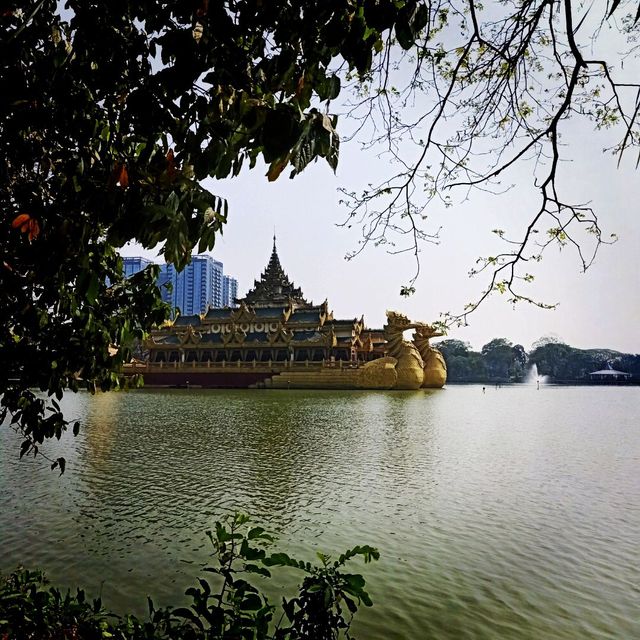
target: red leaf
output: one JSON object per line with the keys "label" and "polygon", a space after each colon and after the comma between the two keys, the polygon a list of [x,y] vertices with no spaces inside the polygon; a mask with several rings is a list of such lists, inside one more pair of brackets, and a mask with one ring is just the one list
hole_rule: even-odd
{"label": "red leaf", "polygon": [[283,170],[286,166],[289,160],[289,156],[288,155],[283,158],[278,159],[271,164],[267,173],[268,182],[272,182],[278,179]]}
{"label": "red leaf", "polygon": [[177,174],[176,164],[174,158],[175,158],[174,153],[171,148],[166,154],[167,166],[166,172],[168,177],[170,181],[174,180]]}
{"label": "red leaf", "polygon": [[128,172],[125,165],[123,163],[120,167],[120,169],[117,182],[124,188],[128,187],[129,183]]}
{"label": "red leaf", "polygon": [[127,188],[129,184],[129,180],[128,173],[125,163],[116,163],[112,172],[111,177],[111,185],[115,184],[120,186],[124,188]]}
{"label": "red leaf", "polygon": [[28,238],[30,242],[38,237],[40,232],[40,228],[37,220],[31,219],[28,224],[29,226],[29,233]]}
{"label": "red leaf", "polygon": [[19,214],[13,221],[11,225],[13,229],[23,226],[24,224],[30,220],[30,215],[25,213],[21,214]]}
{"label": "red leaf", "polygon": [[[24,213],[18,215],[12,222],[12,228],[19,228],[21,233],[28,233],[28,238],[30,242],[38,237],[40,232],[40,227],[38,221],[30,216],[29,214]],[[5,262],[5,266],[7,266]]]}

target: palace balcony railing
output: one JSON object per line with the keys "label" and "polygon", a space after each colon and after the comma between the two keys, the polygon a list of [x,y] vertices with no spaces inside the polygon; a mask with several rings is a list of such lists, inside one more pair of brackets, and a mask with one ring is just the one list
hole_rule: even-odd
{"label": "palace balcony railing", "polygon": [[170,362],[137,362],[124,365],[124,372],[130,374],[149,372],[191,371],[222,370],[227,371],[255,369],[262,370],[273,370],[278,371],[304,369],[309,368],[356,369],[364,364],[350,361],[324,361],[255,361],[187,362],[174,361]]}

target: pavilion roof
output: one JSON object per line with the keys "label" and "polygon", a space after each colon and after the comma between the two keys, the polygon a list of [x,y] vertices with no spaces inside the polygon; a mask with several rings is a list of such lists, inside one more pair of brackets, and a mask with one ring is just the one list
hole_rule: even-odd
{"label": "pavilion roof", "polygon": [[205,316],[206,319],[221,319],[228,318],[234,310],[234,309],[227,307],[223,307],[221,308],[209,308]]}
{"label": "pavilion roof", "polygon": [[285,308],[279,305],[275,306],[267,307],[260,307],[254,308],[255,316],[262,318],[279,318],[285,310]]}
{"label": "pavilion roof", "polygon": [[319,310],[296,310],[290,317],[288,321],[290,323],[295,322],[310,323],[319,323],[321,314]]}
{"label": "pavilion roof", "polygon": [[181,340],[179,336],[175,334],[166,334],[168,335],[161,336],[154,340],[153,342],[157,344],[162,344],[177,345],[181,344]]}
{"label": "pavilion roof", "polygon": [[604,369],[589,373],[589,375],[601,375],[618,376],[622,375],[623,376],[627,376],[631,377],[632,374],[612,369]]}
{"label": "pavilion roof", "polygon": [[221,333],[204,333],[201,338],[201,343],[219,343],[223,342]]}
{"label": "pavilion roof", "polygon": [[301,331],[294,334],[293,342],[297,343],[300,342],[318,342],[323,340],[322,334],[316,331]]}
{"label": "pavilion roof", "polygon": [[201,323],[201,319],[199,315],[195,314],[193,315],[181,315],[176,318],[173,324],[175,326],[199,326]]}
{"label": "pavilion roof", "polygon": [[246,336],[244,341],[245,345],[248,342],[261,342],[266,343],[269,339],[267,334],[263,332],[249,332]]}
{"label": "pavilion roof", "polygon": [[346,327],[353,327],[361,322],[356,318],[353,319],[335,319],[330,322],[335,326]]}

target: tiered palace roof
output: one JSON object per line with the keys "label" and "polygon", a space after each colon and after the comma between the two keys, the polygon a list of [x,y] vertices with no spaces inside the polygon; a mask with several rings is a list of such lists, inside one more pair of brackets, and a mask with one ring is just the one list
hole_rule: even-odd
{"label": "tiered palace roof", "polygon": [[291,302],[297,305],[311,306],[304,297],[300,288],[296,287],[289,279],[282,267],[277,253],[276,238],[274,234],[272,254],[269,261],[259,280],[254,280],[254,288],[250,290],[244,298],[236,301],[256,307],[273,307],[279,304],[286,305]]}
{"label": "tiered palace roof", "polygon": [[171,326],[157,331],[147,343],[150,362],[250,362],[256,360],[260,362],[354,360],[363,350],[364,319],[335,320],[326,300],[318,306],[306,300],[300,288],[291,282],[281,265],[274,236],[274,244],[268,264],[245,297],[236,300],[239,306],[234,308],[211,308],[203,315],[178,316]]}

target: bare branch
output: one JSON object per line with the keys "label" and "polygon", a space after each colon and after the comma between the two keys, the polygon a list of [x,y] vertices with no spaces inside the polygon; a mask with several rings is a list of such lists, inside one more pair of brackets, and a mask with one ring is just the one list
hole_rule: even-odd
{"label": "bare branch", "polygon": [[[640,83],[617,79],[611,62],[586,58],[576,37],[594,23],[593,6],[580,7],[578,16],[570,0],[534,0],[481,7],[473,0],[445,0],[427,4],[430,14],[427,28],[417,36],[412,54],[392,54],[385,49],[379,68],[382,74],[378,90],[361,93],[361,100],[350,107],[350,114],[358,118],[358,134],[369,131],[372,135],[365,144],[370,151],[384,140],[384,153],[398,170],[379,184],[370,185],[360,193],[343,190],[343,202],[350,211],[342,226],[363,225],[363,236],[358,248],[347,257],[359,255],[369,243],[386,246],[391,253],[412,251],[418,268],[408,287],[412,290],[419,273],[419,242],[437,242],[439,230],[423,231],[428,212],[437,204],[451,206],[451,194],[462,189],[466,199],[473,188],[498,194],[508,189],[497,181],[524,163],[533,164],[533,182],[539,200],[524,225],[519,239],[499,235],[513,249],[482,262],[481,268],[471,270],[471,275],[488,274],[488,282],[477,300],[460,313],[446,315],[448,322],[466,321],[467,315],[494,292],[509,293],[511,302],[525,301],[545,308],[552,306],[523,294],[519,286],[532,280],[532,274],[520,270],[528,262],[538,262],[547,246],[571,246],[576,253],[583,269],[587,270],[604,241],[598,218],[589,206],[564,200],[557,173],[562,156],[560,144],[563,123],[574,116],[587,116],[598,129],[622,123],[623,131],[616,149],[619,161],[628,147],[640,147],[638,112],[640,108]],[[592,28],[592,44],[609,12],[608,8]],[[391,91],[396,83],[405,88]],[[625,94],[632,88],[633,99]],[[545,241],[537,240],[543,232]]]}

